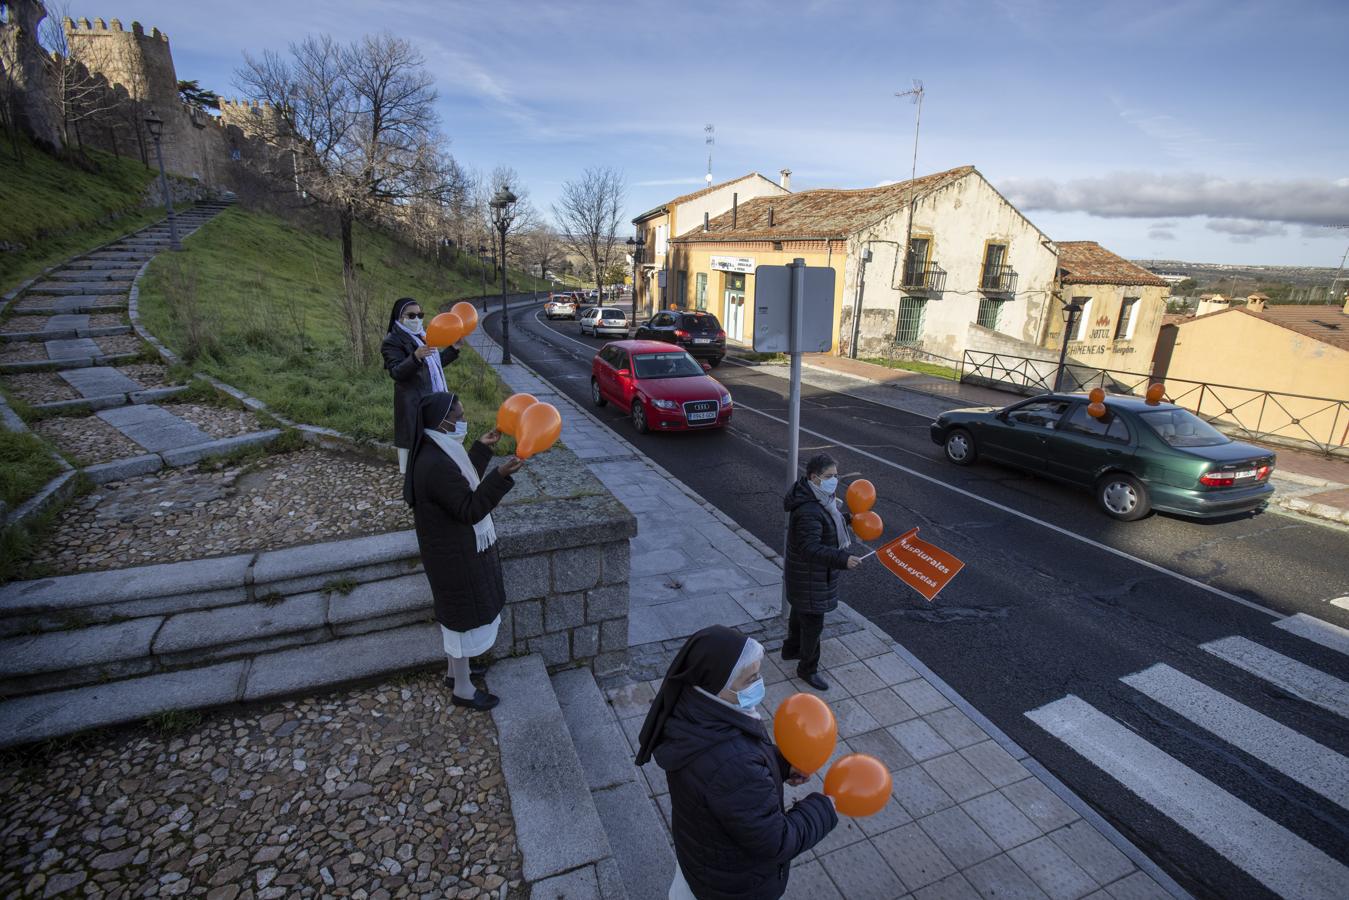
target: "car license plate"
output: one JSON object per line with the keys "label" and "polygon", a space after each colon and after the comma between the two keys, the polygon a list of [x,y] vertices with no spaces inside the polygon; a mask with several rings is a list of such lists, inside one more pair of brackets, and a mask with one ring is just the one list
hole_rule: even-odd
{"label": "car license plate", "polygon": [[710,412],[691,412],[686,415],[689,422],[694,422],[711,420],[716,418],[717,413],[714,411]]}
{"label": "car license plate", "polygon": [[695,344],[707,344],[711,342],[711,338],[696,338],[694,341]]}
{"label": "car license plate", "polygon": [[1232,472],[1228,475],[1234,479],[1252,478],[1256,476],[1256,469],[1249,469]]}

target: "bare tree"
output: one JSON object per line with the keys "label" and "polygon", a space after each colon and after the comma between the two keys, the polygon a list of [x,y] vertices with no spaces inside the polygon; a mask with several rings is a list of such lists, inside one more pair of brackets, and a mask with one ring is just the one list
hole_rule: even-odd
{"label": "bare tree", "polygon": [[80,126],[82,122],[101,118],[115,110],[119,100],[104,78],[94,75],[84,61],[73,57],[63,22],[70,20],[68,3],[57,8],[58,15],[50,16],[41,25],[41,41],[48,54],[46,60],[61,128],[63,145],[69,150],[73,146],[83,153],[83,134]]}
{"label": "bare tree", "polygon": [[547,278],[549,273],[557,268],[565,257],[565,252],[560,235],[549,224],[541,223],[522,233],[526,266],[538,266],[540,277]]}
{"label": "bare tree", "polygon": [[618,231],[626,194],[626,184],[623,174],[610,166],[586,169],[580,179],[563,183],[560,200],[553,207],[554,215],[562,228],[565,242],[576,252],[588,260],[598,291],[603,292],[605,275],[614,257]]}
{"label": "bare tree", "polygon": [[[15,131],[24,131],[39,144],[52,150],[59,150],[61,142],[60,129],[48,101],[51,88],[45,57],[38,40],[42,20],[47,12],[40,0],[3,0],[0,4],[0,87],[6,107],[4,118]],[[19,145],[15,136],[14,143],[17,153]]]}

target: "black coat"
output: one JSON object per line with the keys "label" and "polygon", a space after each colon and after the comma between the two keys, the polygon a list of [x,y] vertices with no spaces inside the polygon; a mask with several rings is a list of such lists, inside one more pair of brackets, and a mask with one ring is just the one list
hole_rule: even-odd
{"label": "black coat", "polygon": [[819,842],[837,825],[838,818],[829,799],[815,792],[796,803],[791,810],[784,810],[783,786],[791,768],[768,737],[763,722],[722,705],[690,688],[685,690],[666,724],[654,752],[655,761],[666,772],[672,808],[672,830],[678,863],[694,895],[701,900],[776,900],[785,893],[792,859]]}
{"label": "black coat", "polygon": [[[414,338],[398,327],[393,327],[380,345],[385,367],[395,382],[394,399],[394,446],[410,450],[416,429],[420,427],[419,406],[421,398],[433,391],[430,371],[425,361],[416,359],[415,352],[418,346]],[[439,351],[443,367],[453,362],[459,357],[459,351],[451,346]]]}
{"label": "black coat", "polygon": [[434,599],[436,621],[448,629],[462,632],[489,624],[504,608],[505,596],[500,559],[495,545],[478,553],[473,525],[491,512],[514,485],[513,479],[494,470],[484,475],[492,450],[476,441],[467,452],[482,481],[473,491],[457,465],[431,440],[424,440],[412,463],[416,503],[413,510],[421,557]]}
{"label": "black coat", "polygon": [[[850,554],[840,547],[833,517],[816,498],[805,476],[791,487],[784,499],[784,509],[791,514],[784,570],[787,598],[798,613],[823,614],[834,610],[838,603],[840,570],[846,570]],[[844,512],[845,522],[852,517]]]}

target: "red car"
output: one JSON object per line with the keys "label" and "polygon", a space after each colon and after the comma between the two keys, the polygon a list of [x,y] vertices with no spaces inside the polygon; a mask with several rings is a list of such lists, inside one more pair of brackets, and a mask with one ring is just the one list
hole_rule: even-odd
{"label": "red car", "polygon": [[693,359],[688,353],[665,342],[641,340],[624,340],[608,343],[592,360],[592,402],[601,407],[610,402],[630,412],[637,432],[689,430],[726,426],[732,417],[732,399],[727,389],[707,374],[707,368]]}

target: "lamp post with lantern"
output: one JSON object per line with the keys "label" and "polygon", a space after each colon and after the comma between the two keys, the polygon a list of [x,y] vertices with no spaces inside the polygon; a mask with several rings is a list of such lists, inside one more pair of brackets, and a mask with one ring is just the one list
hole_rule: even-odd
{"label": "lamp post with lantern", "polygon": [[501,289],[502,319],[502,364],[511,364],[509,339],[509,317],[506,296],[507,286],[506,263],[506,238],[509,228],[515,217],[515,205],[518,199],[504,183],[489,202],[493,223],[500,235]]}
{"label": "lamp post with lantern", "polygon": [[1055,392],[1060,391],[1065,368],[1067,345],[1079,315],[1083,312],[1084,307],[1079,298],[1075,297],[1063,305],[1061,310],[1065,320],[1065,325],[1054,387]]}
{"label": "lamp post with lantern", "polygon": [[480,272],[482,285],[481,296],[482,307],[485,313],[487,306],[486,281],[487,254],[488,250],[486,246],[480,243],[477,249],[478,258],[480,263]]}
{"label": "lamp post with lantern", "polygon": [[637,317],[641,264],[645,242],[640,230],[634,238],[627,239],[626,243],[633,258],[633,316]]}
{"label": "lamp post with lantern", "polygon": [[177,233],[174,207],[168,184],[162,155],[161,144],[164,123],[151,108],[144,121],[148,132],[154,142],[162,192],[167,212],[170,234],[170,250],[178,251],[182,249]]}

